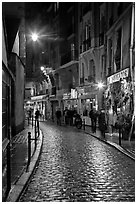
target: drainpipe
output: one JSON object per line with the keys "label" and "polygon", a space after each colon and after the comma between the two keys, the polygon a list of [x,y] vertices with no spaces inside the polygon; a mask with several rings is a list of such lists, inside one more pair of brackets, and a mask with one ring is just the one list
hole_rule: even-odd
{"label": "drainpipe", "polygon": [[134,20],[135,16],[135,10],[134,12],[135,8],[135,4],[133,2],[132,4],[132,9],[131,24],[131,35],[130,50],[130,68],[132,83],[133,81],[133,75],[132,66],[132,62],[133,48],[134,34],[134,25],[135,21],[134,23],[135,18]]}
{"label": "drainpipe", "polygon": [[[131,19],[131,34],[130,49],[130,70],[131,74],[132,86],[134,86],[133,82],[134,83],[133,73],[132,64],[133,64],[132,59],[133,59],[132,56],[133,58],[133,53],[134,39],[134,32],[135,18],[135,3],[132,3],[132,11],[131,16],[132,14]],[[131,129],[129,135],[129,142],[131,139],[131,134],[132,136],[133,127],[134,115],[133,113],[132,124]],[[134,94],[135,96],[134,91],[134,87],[133,90],[133,104],[134,102]]]}

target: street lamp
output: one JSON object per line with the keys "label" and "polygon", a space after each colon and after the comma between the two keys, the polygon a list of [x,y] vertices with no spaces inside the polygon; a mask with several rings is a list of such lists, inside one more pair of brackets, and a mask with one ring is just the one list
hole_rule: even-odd
{"label": "street lamp", "polygon": [[40,67],[41,71],[44,71],[45,68],[42,66]]}
{"label": "street lamp", "polygon": [[104,86],[105,85],[101,82],[97,82],[99,83],[97,85],[99,89],[102,89]]}
{"label": "street lamp", "polygon": [[33,41],[34,41],[34,42],[38,40],[38,35],[35,33],[34,32],[31,36]]}

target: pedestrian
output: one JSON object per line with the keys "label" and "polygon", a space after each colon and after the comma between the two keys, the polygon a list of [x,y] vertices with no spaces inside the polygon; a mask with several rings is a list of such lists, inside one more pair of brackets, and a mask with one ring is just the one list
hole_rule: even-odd
{"label": "pedestrian", "polygon": [[68,108],[66,106],[64,112],[63,110],[64,121],[67,126],[68,123]]}
{"label": "pedestrian", "polygon": [[115,111],[114,110],[113,118],[112,131],[113,133],[116,129],[117,116],[117,115]]}
{"label": "pedestrian", "polygon": [[89,113],[89,116],[91,120],[91,130],[93,130],[93,109],[91,109]]}
{"label": "pedestrian", "polygon": [[107,128],[106,124],[105,111],[102,109],[100,113],[98,118],[99,128],[101,132],[101,134],[103,137],[104,139],[105,137],[105,132]]}
{"label": "pedestrian", "polygon": [[95,133],[96,133],[96,129],[97,115],[97,111],[95,109],[91,109],[89,113],[89,117],[91,118],[91,124],[92,132]]}
{"label": "pedestrian", "polygon": [[28,113],[29,119],[31,119],[32,113],[31,109],[29,109]]}
{"label": "pedestrian", "polygon": [[37,109],[35,113],[35,119],[38,120],[40,116],[40,113],[38,109]]}
{"label": "pedestrian", "polygon": [[68,110],[68,115],[69,125],[72,126],[73,124],[73,110],[71,109]]}
{"label": "pedestrian", "polygon": [[108,117],[108,129],[111,137],[113,134],[113,113],[112,109],[110,109]]}
{"label": "pedestrian", "polygon": [[55,113],[57,121],[57,125],[60,125],[61,127],[61,116],[62,116],[60,108],[59,107],[56,111],[56,113]]}

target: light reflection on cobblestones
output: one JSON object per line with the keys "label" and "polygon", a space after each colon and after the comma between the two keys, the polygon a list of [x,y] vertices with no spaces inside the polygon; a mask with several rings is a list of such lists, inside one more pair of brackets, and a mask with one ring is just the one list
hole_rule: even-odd
{"label": "light reflection on cobblestones", "polygon": [[116,201],[135,201],[135,188],[134,184],[135,180],[135,167],[134,161],[127,157],[108,145],[107,145],[88,135],[81,133],[74,129],[70,128],[60,127],[60,128],[48,125],[41,125],[44,133],[44,141],[43,148],[41,156],[38,167],[29,185],[27,190],[22,197],[20,201],[33,201],[37,202],[50,201]]}

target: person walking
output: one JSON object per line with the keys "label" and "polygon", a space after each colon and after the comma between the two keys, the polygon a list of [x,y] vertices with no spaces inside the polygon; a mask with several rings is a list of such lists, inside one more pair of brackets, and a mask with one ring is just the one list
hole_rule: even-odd
{"label": "person walking", "polygon": [[40,111],[37,109],[35,113],[35,127],[37,127],[38,129],[38,133],[39,135],[39,123]]}
{"label": "person walking", "polygon": [[58,108],[55,114],[56,114],[57,124],[58,125],[62,126],[61,125],[61,116],[62,116],[60,108]]}
{"label": "person walking", "polygon": [[68,108],[66,106],[65,109],[63,112],[64,120],[66,126],[68,123]]}
{"label": "person walking", "polygon": [[93,109],[91,109],[89,113],[89,116],[91,120],[91,129],[93,132]]}
{"label": "person walking", "polygon": [[37,109],[35,113],[35,119],[38,120],[40,116],[40,111]]}
{"label": "person walking", "polygon": [[91,109],[90,113],[89,111],[89,116],[91,119],[91,124],[92,132],[95,133],[96,133],[96,127],[97,117],[97,113],[95,109]]}
{"label": "person walking", "polygon": [[102,109],[100,113],[98,118],[99,128],[101,132],[102,137],[105,138],[106,124],[105,111]]}

